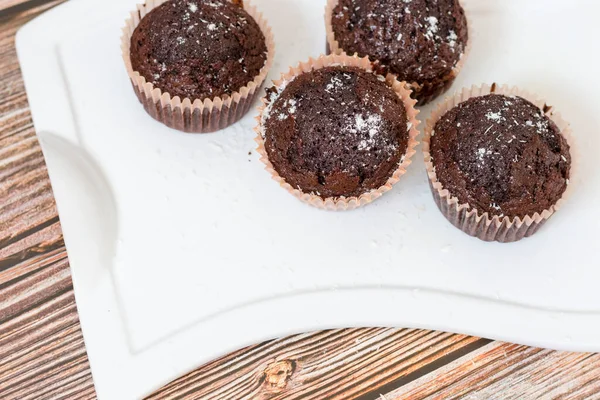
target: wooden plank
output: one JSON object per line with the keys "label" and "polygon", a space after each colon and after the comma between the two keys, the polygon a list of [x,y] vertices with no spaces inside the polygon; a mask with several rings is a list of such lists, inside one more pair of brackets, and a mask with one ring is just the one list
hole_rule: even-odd
{"label": "wooden plank", "polygon": [[299,335],[273,341],[247,349],[207,365],[170,384],[149,398],[216,399],[329,399],[356,398],[425,366],[478,340],[467,336],[420,330],[379,328],[375,329],[348,329]]}
{"label": "wooden plank", "polygon": [[507,400],[530,399],[570,399],[574,400],[593,399],[600,399],[600,354],[571,353],[554,351],[498,342],[493,342],[473,352],[450,363],[431,374],[426,375],[392,392],[385,395],[385,399],[452,399],[457,398],[490,399],[500,397]]}
{"label": "wooden plank", "polygon": [[54,250],[63,245],[62,237],[55,205],[40,146],[36,138],[28,108],[27,100],[14,45],[14,36],[18,28],[39,13],[61,2],[60,0],[53,0],[31,9],[0,17],[0,69],[1,73],[0,96],[0,271],[32,256]]}
{"label": "wooden plank", "polygon": [[41,257],[33,258],[0,274],[0,399],[30,399],[49,398],[60,395],[64,390],[73,390],[83,393],[89,391],[93,386],[76,310],[65,248]]}
{"label": "wooden plank", "polygon": [[26,3],[31,0],[0,0],[0,11],[5,10],[12,7]]}
{"label": "wooden plank", "polygon": [[16,9],[20,10],[30,8],[38,7],[52,0],[0,0],[0,12],[10,12]]}
{"label": "wooden plank", "polygon": [[[14,34],[20,26],[42,11],[61,2],[56,0],[39,5],[34,9],[13,8],[10,15],[0,14],[0,133],[0,398],[5,399],[94,398],[95,394],[75,305],[69,268],[53,197],[42,154],[34,132],[14,47]],[[0,9],[4,9],[8,4],[4,0]]]}

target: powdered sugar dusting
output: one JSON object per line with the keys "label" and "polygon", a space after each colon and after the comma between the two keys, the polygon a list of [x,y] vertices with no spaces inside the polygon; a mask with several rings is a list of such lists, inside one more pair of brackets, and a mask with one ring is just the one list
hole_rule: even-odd
{"label": "powdered sugar dusting", "polygon": [[456,40],[459,39],[454,30],[450,30],[448,35],[447,38],[449,46],[453,49],[451,50],[454,51],[454,48],[456,44]]}
{"label": "powdered sugar dusting", "polygon": [[354,117],[354,121],[350,121],[343,129],[344,131],[359,135],[364,138],[359,143],[358,150],[370,150],[375,141],[375,137],[380,131],[382,123],[381,115],[375,114],[367,114],[366,116],[362,114],[356,114]]}
{"label": "powdered sugar dusting", "polygon": [[[268,93],[268,102],[262,114],[261,121],[261,126],[264,128],[266,121],[270,118],[272,109],[275,103],[282,93],[287,86],[294,78],[288,80],[284,80],[276,89],[278,90]],[[281,120],[288,118],[285,114],[281,114],[277,117]],[[261,129],[261,134],[264,139],[265,136],[264,129]]]}
{"label": "powdered sugar dusting", "polygon": [[491,155],[492,153],[492,151],[488,149],[483,148],[479,148],[477,151],[476,155],[477,157],[478,163],[477,163],[480,168],[484,165],[485,165],[485,157]]}
{"label": "powdered sugar dusting", "polygon": [[438,20],[435,16],[430,16],[425,18],[425,20],[429,25],[425,34],[425,38],[426,37],[430,40],[434,39],[434,35],[438,32],[438,28],[437,23],[438,25]]}
{"label": "powdered sugar dusting", "polygon": [[284,106],[288,106],[289,105],[288,111],[290,114],[294,114],[296,111],[296,106],[297,102],[293,99],[289,99],[284,105]]}
{"label": "powdered sugar dusting", "polygon": [[542,133],[543,131],[548,129],[549,125],[549,123],[547,119],[539,119],[541,120],[537,121],[536,126],[538,133]]}
{"label": "powdered sugar dusting", "polygon": [[490,111],[486,115],[486,117],[488,120],[499,121],[503,118],[500,111],[495,113]]}

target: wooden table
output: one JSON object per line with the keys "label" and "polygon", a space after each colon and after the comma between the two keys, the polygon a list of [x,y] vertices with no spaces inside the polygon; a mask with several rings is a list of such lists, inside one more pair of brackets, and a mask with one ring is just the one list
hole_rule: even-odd
{"label": "wooden table", "polygon": [[[600,355],[559,352],[515,345],[448,333],[407,329],[370,328],[334,330],[305,334],[269,341],[246,348],[205,365],[167,385],[149,398],[156,399],[192,398],[213,399],[397,399],[448,398],[503,399],[551,398],[562,399],[600,399]],[[0,0],[0,399],[83,399],[96,398],[77,313],[66,251],[43,156],[34,131],[14,46],[14,33],[24,23],[63,0]]]}

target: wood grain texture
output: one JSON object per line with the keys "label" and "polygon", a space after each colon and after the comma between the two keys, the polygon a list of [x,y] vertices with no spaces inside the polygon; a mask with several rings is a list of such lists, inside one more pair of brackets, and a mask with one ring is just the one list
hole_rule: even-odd
{"label": "wood grain texture", "polygon": [[14,47],[14,34],[20,26],[42,11],[58,3],[53,1],[33,9],[17,10],[13,14],[0,16],[0,172],[0,399],[29,399],[94,398],[94,391],[74,301],[70,273],[52,193],[42,153],[34,132]]}
{"label": "wood grain texture", "polygon": [[450,363],[431,374],[426,375],[386,395],[386,399],[452,399],[456,398],[487,399],[497,398],[500,393],[502,398],[507,400],[530,399],[568,399],[573,400],[600,399],[600,354],[592,354],[560,352],[498,342],[493,342],[473,352]]}
{"label": "wood grain texture", "polygon": [[14,46],[14,37],[17,29],[40,12],[58,4],[60,0],[55,0],[36,8],[0,17],[0,69],[1,73],[0,98],[0,272],[19,262],[38,254],[55,249],[63,245],[62,237],[55,205],[42,153],[32,125],[26,96]]}
{"label": "wood grain texture", "polygon": [[[598,398],[600,369],[600,356],[557,352],[486,341],[472,337],[420,330],[378,328],[374,329],[345,329],[304,334],[262,343],[243,349],[207,364],[174,381],[153,394],[148,399],[361,399],[389,398]],[[14,34],[19,27],[33,17],[64,0],[0,0],[0,399],[94,399],[95,394],[77,314],[68,262],[56,209],[42,153],[33,128],[14,47]]]}
{"label": "wood grain texture", "polygon": [[0,0],[0,11],[5,10],[18,5],[22,5],[30,1],[31,0]]}
{"label": "wood grain texture", "polygon": [[399,329],[380,329],[352,329],[328,331],[294,336],[289,338],[277,340],[253,347],[205,366],[176,381],[149,398],[192,398],[196,396],[205,399],[327,399],[356,398],[423,367],[478,340],[477,338],[430,331]]}
{"label": "wood grain texture", "polygon": [[0,273],[0,399],[11,399],[60,398],[69,388],[81,393],[93,391],[93,386],[75,306],[66,251],[62,248],[34,257]]}

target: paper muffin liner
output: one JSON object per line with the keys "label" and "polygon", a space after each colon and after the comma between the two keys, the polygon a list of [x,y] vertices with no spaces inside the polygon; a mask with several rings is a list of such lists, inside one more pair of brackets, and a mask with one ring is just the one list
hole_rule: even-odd
{"label": "paper muffin liner", "polygon": [[[406,83],[408,89],[412,90],[417,101],[417,106],[422,106],[430,102],[448,90],[453,83],[463,67],[472,47],[472,42],[473,32],[469,10],[465,5],[465,1],[461,0],[460,4],[464,11],[467,24],[468,34],[468,40],[461,56],[456,64],[446,78],[441,82],[436,83],[427,81],[419,83],[415,81],[411,83]],[[339,2],[339,0],[327,0],[325,8],[325,22],[327,42],[325,51],[329,54],[339,54],[346,53],[335,38],[332,23],[333,11]],[[428,92],[427,96],[421,93]],[[377,63],[378,60],[371,60]]]}
{"label": "paper muffin liner", "polygon": [[[556,112],[537,96],[516,87],[500,86],[493,84],[465,88],[448,98],[434,109],[426,123],[423,141],[423,153],[431,190],[436,203],[444,216],[455,226],[470,235],[485,241],[496,241],[504,243],[517,241],[532,235],[561,207],[564,202],[572,193],[574,178],[577,174],[577,156],[571,129],[568,123]],[[539,213],[515,218],[494,216],[492,217],[486,212],[482,214],[476,209],[466,203],[462,203],[438,181],[430,152],[431,134],[436,124],[444,114],[459,104],[473,97],[485,96],[491,93],[522,97],[539,107],[557,126],[569,145],[571,158],[571,169],[567,188],[560,199],[551,207]]]}
{"label": "paper muffin liner", "polygon": [[[418,144],[416,138],[419,133],[417,128],[420,123],[416,118],[419,111],[414,108],[416,101],[410,97],[411,93],[405,86],[404,82],[399,82],[394,75],[388,74],[384,79],[402,100],[407,114],[407,118],[411,126],[408,132],[409,137],[406,151],[397,168],[383,186],[365,193],[357,197],[322,197],[312,193],[305,193],[287,183],[284,178],[279,175],[269,160],[265,147],[262,123],[263,114],[269,103],[267,96],[261,99],[263,104],[258,108],[259,115],[256,119],[258,123],[255,129],[257,136],[255,140],[258,146],[257,151],[267,170],[280,185],[299,200],[321,209],[341,211],[354,209],[372,202],[391,189],[394,184],[398,182],[401,176],[406,173],[406,169],[411,163],[411,158],[416,152],[415,148]],[[307,62],[300,62],[297,67],[291,67],[287,73],[282,73],[280,79],[272,81],[276,87],[280,88],[285,84],[304,73],[330,66],[348,66],[361,68],[369,72],[373,72],[372,64],[368,58],[351,57],[344,54],[333,54],[326,56],[321,55],[318,59],[309,58]]]}
{"label": "paper muffin liner", "polygon": [[168,0],[146,0],[145,4],[137,4],[137,11],[132,11],[130,17],[126,22],[121,39],[122,56],[135,93],[147,112],[155,119],[171,128],[190,133],[208,133],[217,131],[231,125],[241,119],[250,109],[273,63],[275,46],[272,31],[263,15],[253,6],[248,4],[247,0],[243,2],[243,9],[256,21],[264,36],[267,49],[267,58],[265,64],[254,79],[230,95],[217,96],[213,98],[207,98],[203,100],[186,98],[182,99],[178,96],[173,97],[145,79],[139,72],[133,70],[130,58],[130,44],[131,36],[143,17],[151,11]]}

